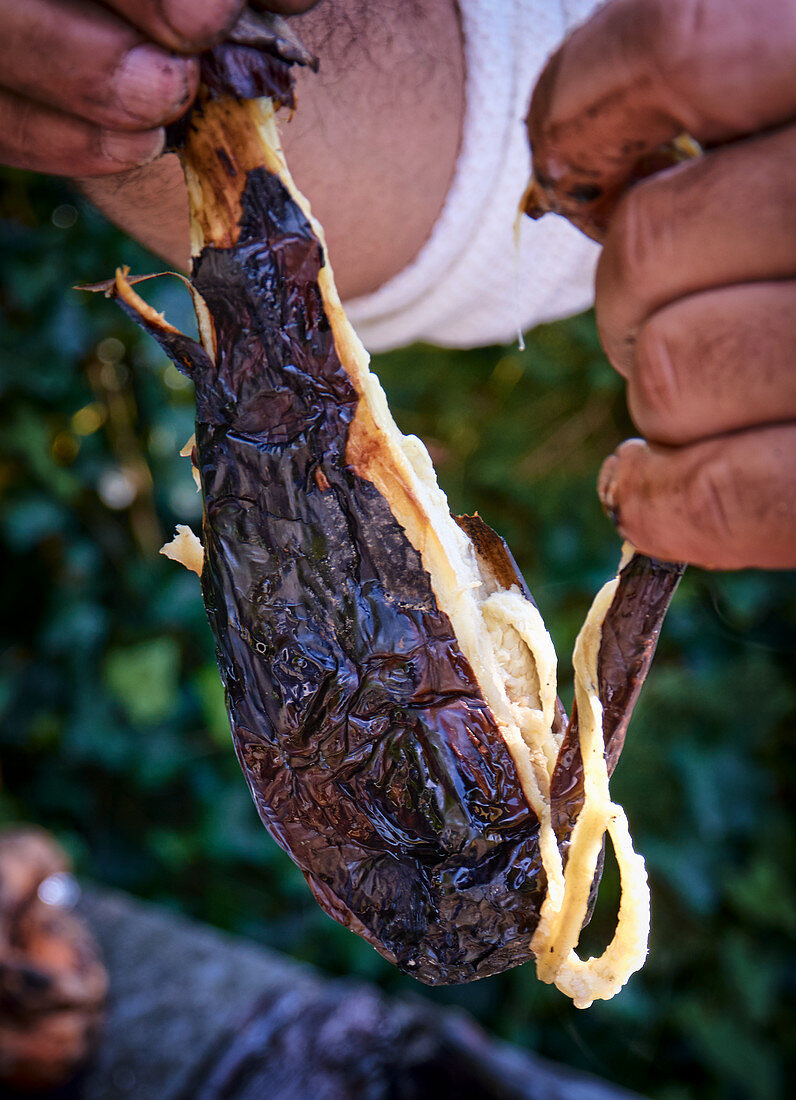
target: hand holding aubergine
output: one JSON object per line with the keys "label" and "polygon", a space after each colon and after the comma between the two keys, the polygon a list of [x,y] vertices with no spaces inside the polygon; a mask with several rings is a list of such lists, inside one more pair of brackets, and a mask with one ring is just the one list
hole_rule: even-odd
{"label": "hand holding aubergine", "polygon": [[[600,481],[601,496],[624,536],[649,555],[716,568],[780,568],[796,566],[796,222],[793,214],[796,173],[796,82],[796,7],[788,0],[738,0],[613,0],[573,33],[548,63],[536,87],[528,117],[538,191],[543,203],[605,242],[597,271],[596,308],[600,337],[613,366],[627,379],[629,408],[645,440],[628,440],[605,462]],[[703,144],[705,155],[627,187],[640,160],[685,131]]]}
{"label": "hand holding aubergine", "polygon": [[[0,162],[47,173],[75,176],[110,176],[152,161],[164,151],[164,126],[185,112],[196,93],[198,82],[198,53],[223,38],[239,17],[243,0],[51,0],[0,0]],[[313,0],[269,0],[268,8],[290,15],[313,7]]]}
{"label": "hand holding aubergine", "polygon": [[[182,271],[190,265],[188,206],[184,179],[175,155],[163,155],[165,128],[186,111],[197,93],[200,53],[225,38],[245,6],[242,0],[53,0],[0,0],[0,164],[73,177],[87,197],[119,227]],[[454,172],[464,108],[464,66],[455,0],[415,0],[408,6],[397,0],[371,5],[355,0],[253,0],[252,9],[288,14],[302,40],[325,58],[320,76],[300,83],[301,121],[290,130],[288,147],[294,172],[313,199],[337,258],[341,291],[348,297],[366,294],[402,270],[416,256],[437,220]],[[424,164],[420,189],[415,163]]]}

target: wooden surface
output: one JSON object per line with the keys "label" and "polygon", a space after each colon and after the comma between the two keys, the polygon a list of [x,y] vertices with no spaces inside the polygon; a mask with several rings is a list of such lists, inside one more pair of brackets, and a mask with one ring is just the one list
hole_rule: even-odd
{"label": "wooden surface", "polygon": [[442,1100],[449,1095],[461,1100],[630,1100],[634,1095],[593,1078],[573,1072],[491,1039],[465,1013],[438,1009],[419,1000],[395,1001],[362,983],[332,981],[275,953],[119,894],[86,889],[79,906],[98,938],[111,977],[111,995],[104,1039],[92,1065],[79,1080],[58,1094],[58,1100],[388,1100]]}

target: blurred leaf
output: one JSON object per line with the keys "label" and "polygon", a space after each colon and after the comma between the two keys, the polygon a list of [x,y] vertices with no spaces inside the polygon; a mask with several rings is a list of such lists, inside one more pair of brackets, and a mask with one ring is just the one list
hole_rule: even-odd
{"label": "blurred leaf", "polygon": [[179,650],[177,644],[170,638],[161,638],[109,651],[104,664],[105,679],[110,693],[121,704],[131,721],[138,723],[153,722],[168,717],[174,710],[178,685],[179,661]]}
{"label": "blurred leaf", "polygon": [[775,848],[774,854],[760,854],[750,867],[741,874],[734,874],[728,882],[728,892],[736,908],[753,921],[763,927],[780,929],[792,936],[796,934],[796,890],[792,879],[783,873],[782,863]]}

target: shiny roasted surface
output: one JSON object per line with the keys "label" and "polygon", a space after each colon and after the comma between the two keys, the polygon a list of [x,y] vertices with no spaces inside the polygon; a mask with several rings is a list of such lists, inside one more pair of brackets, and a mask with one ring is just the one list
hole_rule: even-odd
{"label": "shiny roasted surface", "polygon": [[416,554],[380,493],[345,465],[345,442],[357,397],[334,349],[316,282],[322,253],[304,216],[276,178],[260,170],[248,176],[240,241],[232,250],[206,249],[196,262],[194,281],[214,316],[219,352],[217,374],[198,383],[197,447],[205,497],[205,599],[216,636],[237,750],[261,816],[274,837],[295,858],[327,912],[363,933],[402,968],[429,982],[466,980],[525,960],[544,889],[536,843],[537,824],[520,791],[514,766]]}

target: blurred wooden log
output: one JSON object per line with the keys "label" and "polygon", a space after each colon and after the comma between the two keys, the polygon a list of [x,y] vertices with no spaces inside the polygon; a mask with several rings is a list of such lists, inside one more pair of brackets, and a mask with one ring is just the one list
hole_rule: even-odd
{"label": "blurred wooden log", "polygon": [[363,984],[326,980],[316,972],[252,944],[116,893],[88,890],[79,905],[99,941],[112,980],[105,1035],[93,1064],[58,1100],[362,1100],[440,1100],[449,1095],[461,1100],[632,1100],[632,1094],[493,1040],[462,1012],[438,1009],[419,1000],[396,1001]]}

